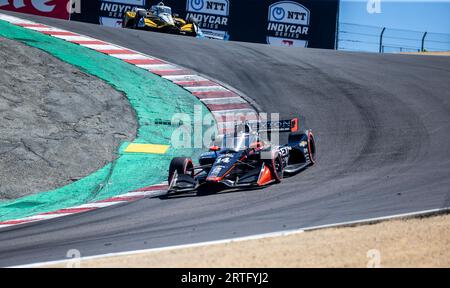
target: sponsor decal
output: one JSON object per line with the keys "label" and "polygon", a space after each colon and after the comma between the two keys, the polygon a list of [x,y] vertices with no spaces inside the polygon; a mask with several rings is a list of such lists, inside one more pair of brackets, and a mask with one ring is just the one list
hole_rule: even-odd
{"label": "sponsor decal", "polygon": [[122,19],[125,13],[135,8],[142,8],[145,4],[145,0],[101,0],[100,11],[99,23],[102,25],[114,27],[121,27],[122,23]]}
{"label": "sponsor decal", "polygon": [[253,130],[264,131],[290,131],[291,129],[291,120],[281,120],[279,121],[265,121],[254,123],[249,123]]}
{"label": "sponsor decal", "polygon": [[229,39],[228,28],[229,16],[230,4],[229,0],[187,0],[187,9],[186,7],[187,14],[186,19],[191,18],[195,19],[202,31],[205,36],[215,38],[219,38],[227,40]]}
{"label": "sponsor decal", "polygon": [[267,43],[273,45],[284,46],[307,47],[309,35],[310,21],[310,11],[304,6],[296,2],[290,1],[280,1],[269,6],[268,16],[267,37]]}
{"label": "sponsor decal", "polygon": [[69,0],[0,0],[0,9],[17,12],[30,14],[63,19],[69,19],[70,13],[69,14],[70,9]]}
{"label": "sponsor decal", "polygon": [[227,164],[230,163],[232,157],[229,157],[223,156],[218,158],[217,158],[216,162],[219,163],[223,163]]}
{"label": "sponsor decal", "polygon": [[288,147],[290,146],[286,147],[279,148],[279,152],[280,156],[284,157],[288,156],[290,152],[292,149],[292,147]]}
{"label": "sponsor decal", "polygon": [[217,177],[220,173],[225,167],[221,166],[215,166],[209,174],[208,177]]}
{"label": "sponsor decal", "polygon": [[306,147],[308,143],[306,142],[308,141],[301,141],[299,144],[300,147]]}

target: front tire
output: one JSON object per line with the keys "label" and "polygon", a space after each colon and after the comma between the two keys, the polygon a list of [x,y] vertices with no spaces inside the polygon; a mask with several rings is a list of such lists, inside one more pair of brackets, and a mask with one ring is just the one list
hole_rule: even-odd
{"label": "front tire", "polygon": [[283,170],[284,170],[283,166],[283,162],[281,156],[279,153],[275,153],[271,160],[268,160],[264,161],[265,165],[267,165],[272,172],[275,182],[276,183],[280,183],[283,178]]}
{"label": "front tire", "polygon": [[189,175],[193,177],[194,177],[194,168],[192,160],[190,158],[182,157],[175,157],[177,158],[173,158],[170,164],[168,180],[169,186],[172,181],[176,170],[178,175],[184,174],[185,175]]}

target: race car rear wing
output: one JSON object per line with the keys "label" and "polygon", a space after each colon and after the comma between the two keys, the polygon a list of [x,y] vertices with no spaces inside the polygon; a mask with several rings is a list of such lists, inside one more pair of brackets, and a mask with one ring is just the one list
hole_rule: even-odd
{"label": "race car rear wing", "polygon": [[299,120],[298,118],[294,118],[289,120],[269,121],[255,121],[245,123],[251,128],[251,130],[262,132],[295,132],[299,130]]}

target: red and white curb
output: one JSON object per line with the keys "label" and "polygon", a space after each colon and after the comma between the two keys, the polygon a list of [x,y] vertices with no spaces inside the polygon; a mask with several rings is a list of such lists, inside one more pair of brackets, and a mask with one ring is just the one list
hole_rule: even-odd
{"label": "red and white curb", "polygon": [[[240,120],[257,120],[257,112],[242,96],[218,83],[190,70],[157,58],[136,51],[80,34],[12,16],[0,13],[0,19],[15,25],[77,44],[108,55],[148,71],[176,84],[188,91],[202,102],[213,114],[218,125],[219,134],[225,133],[233,121]],[[44,213],[24,218],[0,222],[0,229],[5,227],[56,218],[133,201],[146,197],[160,195],[167,190],[167,186],[161,184],[134,191],[108,199],[82,205]]]}
{"label": "red and white curb", "polygon": [[158,184],[130,192],[107,199],[89,203],[48,212],[43,213],[23,218],[0,222],[0,229],[17,225],[46,220],[63,217],[66,216],[94,210],[120,204],[132,202],[148,197],[157,197],[166,194],[168,186],[165,184]]}

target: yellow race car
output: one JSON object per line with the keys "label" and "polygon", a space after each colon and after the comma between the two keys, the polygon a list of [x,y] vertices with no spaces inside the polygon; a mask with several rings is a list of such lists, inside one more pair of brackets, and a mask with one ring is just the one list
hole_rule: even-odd
{"label": "yellow race car", "polygon": [[123,19],[122,26],[124,28],[138,29],[184,35],[196,37],[202,35],[200,28],[193,18],[186,20],[179,18],[177,14],[172,14],[171,7],[165,6],[163,2],[160,2],[159,4],[151,6],[150,10],[140,8],[136,8],[131,11],[126,12]]}

